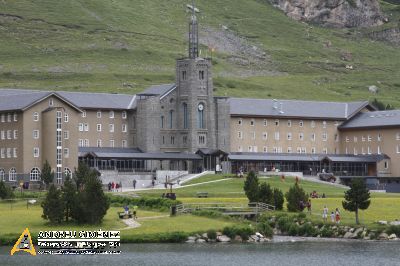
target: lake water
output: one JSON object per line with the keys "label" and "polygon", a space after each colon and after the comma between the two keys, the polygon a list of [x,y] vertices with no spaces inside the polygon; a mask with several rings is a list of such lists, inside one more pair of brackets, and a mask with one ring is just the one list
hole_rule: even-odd
{"label": "lake water", "polygon": [[400,265],[400,241],[394,242],[363,242],[359,241],[349,242],[317,242],[308,241],[304,242],[287,242],[259,244],[161,244],[122,244],[122,254],[118,255],[54,256],[44,255],[32,257],[28,254],[9,256],[10,247],[0,247],[0,265],[76,265],[172,265],[176,266],[185,265],[194,265],[198,266],[211,265],[225,266],[268,265],[305,265],[309,266],[318,265],[363,265]]}

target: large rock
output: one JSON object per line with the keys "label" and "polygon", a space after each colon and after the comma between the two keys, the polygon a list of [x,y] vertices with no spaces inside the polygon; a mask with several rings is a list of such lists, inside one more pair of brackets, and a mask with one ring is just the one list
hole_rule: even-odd
{"label": "large rock", "polygon": [[344,236],[342,237],[348,239],[352,239],[357,238],[357,235],[351,232],[346,232]]}
{"label": "large rock", "polygon": [[398,225],[396,226],[400,225],[400,221],[393,221],[388,224],[393,225]]}
{"label": "large rock", "polygon": [[391,240],[397,239],[396,233],[395,235],[394,233],[389,236],[387,237]]}
{"label": "large rock", "polygon": [[217,237],[217,241],[220,242],[230,242],[231,240],[228,236],[224,235],[221,235]]}
{"label": "large rock", "polygon": [[285,12],[286,15],[296,20],[310,22],[332,27],[369,27],[383,24],[384,19],[381,12],[378,0],[299,0],[270,0],[270,2]]}
{"label": "large rock", "polygon": [[364,230],[364,228],[358,228],[356,229],[355,229],[354,233],[357,237],[359,233],[360,235]]}
{"label": "large rock", "polygon": [[388,240],[389,238],[388,234],[384,233],[382,233],[378,236],[378,240]]}
{"label": "large rock", "polygon": [[196,240],[196,243],[205,243],[206,241],[207,240],[203,239],[200,238]]}

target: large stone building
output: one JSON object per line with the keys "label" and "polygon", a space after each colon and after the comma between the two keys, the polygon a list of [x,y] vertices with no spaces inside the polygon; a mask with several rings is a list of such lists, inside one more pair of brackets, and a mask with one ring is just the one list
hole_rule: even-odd
{"label": "large stone building", "polygon": [[42,165],[47,159],[55,173],[55,181],[61,184],[65,175],[71,173],[80,160],[101,171],[146,173],[164,170],[184,170],[190,172],[220,169],[226,172],[244,170],[293,172],[314,175],[320,172],[331,172],[345,180],[356,177],[366,177],[376,183],[398,183],[400,175],[400,110],[379,112],[367,102],[350,102],[346,103],[214,97],[211,59],[198,57],[198,27],[196,18],[193,14],[190,21],[188,57],[176,61],[176,83],[153,86],[136,95],[75,92],[52,92],[17,89],[0,89],[0,179],[17,185],[20,181],[39,182]]}

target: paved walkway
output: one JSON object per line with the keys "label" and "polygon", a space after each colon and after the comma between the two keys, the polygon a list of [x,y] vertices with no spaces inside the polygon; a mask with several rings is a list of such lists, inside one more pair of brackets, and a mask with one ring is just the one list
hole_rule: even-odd
{"label": "paved walkway", "polygon": [[137,228],[141,226],[141,224],[137,222],[137,221],[132,218],[128,218],[130,219],[122,219],[122,222],[126,224],[128,226],[126,227],[121,229],[121,230],[128,229]]}

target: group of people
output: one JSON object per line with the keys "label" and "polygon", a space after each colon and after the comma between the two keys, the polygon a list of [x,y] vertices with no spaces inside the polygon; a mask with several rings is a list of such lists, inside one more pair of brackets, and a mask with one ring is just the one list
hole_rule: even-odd
{"label": "group of people", "polygon": [[321,196],[314,190],[311,194],[310,192],[310,197],[313,198],[326,198],[326,196],[324,192]]}
{"label": "group of people", "polygon": [[[135,219],[136,221],[137,217],[137,212],[138,206],[134,206],[133,209],[133,219]],[[127,205],[124,206],[124,211],[125,215],[129,215],[129,206]]]}
{"label": "group of people", "polygon": [[108,185],[108,191],[117,192],[118,192],[120,188],[121,193],[122,191],[122,184],[121,180],[119,183],[112,181],[114,182],[109,182]]}
{"label": "group of people", "polygon": [[[339,224],[341,219],[340,211],[337,207],[336,210],[331,212],[330,214],[331,222],[334,223]],[[324,222],[327,222],[328,218],[329,211],[326,205],[325,204],[322,215]]]}
{"label": "group of people", "polygon": [[307,202],[300,201],[299,204],[300,210],[302,211],[306,208],[307,208],[307,212],[311,215],[311,213],[312,208],[311,208],[312,206],[310,198]]}

